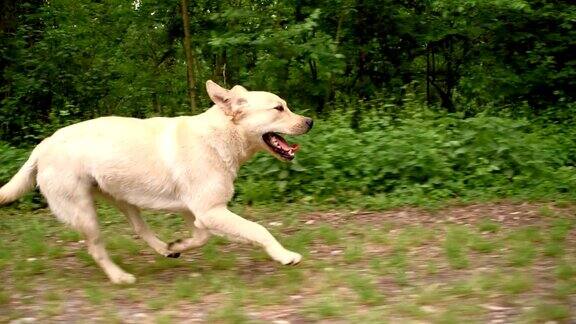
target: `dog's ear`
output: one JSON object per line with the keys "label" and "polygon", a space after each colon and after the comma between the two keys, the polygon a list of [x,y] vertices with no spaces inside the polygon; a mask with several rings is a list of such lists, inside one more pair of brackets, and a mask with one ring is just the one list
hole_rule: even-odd
{"label": "dog's ear", "polygon": [[211,80],[206,81],[206,89],[208,94],[210,98],[215,104],[224,109],[230,109],[231,105],[230,98],[230,91],[220,86]]}
{"label": "dog's ear", "polygon": [[209,79],[206,83],[206,89],[211,100],[218,106],[224,110],[225,114],[231,116],[235,118],[240,114],[242,106],[247,102],[244,96],[247,91],[246,89],[239,85],[235,86],[230,90],[225,89]]}
{"label": "dog's ear", "polygon": [[248,90],[243,87],[239,85],[235,85],[230,91],[230,96],[233,110],[238,111],[242,110],[242,108],[247,102],[246,98],[245,97],[248,92]]}
{"label": "dog's ear", "polygon": [[235,85],[230,91],[238,94],[242,94],[247,92],[249,91],[242,86],[240,85]]}

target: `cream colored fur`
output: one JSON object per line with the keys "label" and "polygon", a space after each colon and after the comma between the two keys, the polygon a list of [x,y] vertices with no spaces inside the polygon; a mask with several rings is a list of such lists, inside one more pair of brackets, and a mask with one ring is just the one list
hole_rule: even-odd
{"label": "cream colored fur", "polygon": [[[268,131],[294,135],[306,133],[311,128],[311,120],[292,113],[281,98],[269,92],[248,91],[239,85],[227,90],[208,80],[206,88],[215,105],[202,114],[188,117],[140,119],[119,117],[105,117],[86,121],[63,128],[39,144],[23,167],[0,191],[0,204],[14,201],[37,184],[54,214],[61,220],[84,234],[90,253],[113,283],[134,283],[135,277],[123,270],[110,259],[101,239],[94,201],[95,196],[101,196],[115,204],[127,217],[135,231],[157,252],[166,256],[175,256],[186,250],[204,245],[211,234],[223,235],[232,239],[254,243],[263,247],[273,259],[283,264],[294,264],[300,262],[301,256],[284,248],[263,226],[240,217],[227,209],[227,205],[233,194],[233,184],[239,167],[258,151],[267,150],[274,154],[262,140],[262,135]],[[193,237],[167,244],[156,237],[140,216],[140,208],[181,213],[193,232]],[[273,108],[282,104],[284,112]]]}

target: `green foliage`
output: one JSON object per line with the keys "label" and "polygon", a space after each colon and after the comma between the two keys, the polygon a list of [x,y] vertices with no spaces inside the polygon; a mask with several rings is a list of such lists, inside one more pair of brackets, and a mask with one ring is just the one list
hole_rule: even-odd
{"label": "green foliage", "polygon": [[376,113],[365,113],[358,131],[349,126],[352,118],[351,114],[342,113],[318,122],[314,130],[308,135],[297,138],[302,148],[293,164],[284,164],[263,153],[241,170],[237,198],[245,202],[253,202],[301,200],[306,201],[338,198],[338,203],[360,195],[376,196],[389,201],[414,202],[409,199],[437,200],[455,198],[483,198],[532,194],[539,196],[573,192],[576,173],[566,153],[562,133],[551,135],[549,131],[533,130],[527,121],[497,117],[481,116],[465,119],[445,115],[406,117],[396,121]]}
{"label": "green foliage", "polygon": [[0,142],[0,184],[7,183],[10,179],[20,168],[28,158],[28,151],[24,149],[20,149],[12,147],[5,143]]}
{"label": "green foliage", "polygon": [[[355,105],[358,100],[373,99],[385,92],[399,110],[407,109],[407,98],[471,116],[485,111],[542,118],[558,122],[573,122],[576,109],[573,90],[576,68],[574,50],[576,8],[567,1],[535,0],[504,0],[360,1],[279,1],[196,1],[189,4],[191,43],[195,64],[196,91],[201,108],[210,105],[200,85],[208,78],[227,85],[242,84],[254,89],[265,89],[279,93],[295,107],[313,110],[321,116],[332,108],[336,97],[350,96],[355,104],[351,109],[359,115],[365,112]],[[104,115],[153,116],[174,116],[188,113],[186,66],[183,45],[183,25],[180,13],[180,1],[101,1],[83,0],[25,1],[7,0],[3,8],[3,22],[0,26],[0,139],[17,145],[35,143],[57,128],[77,121]],[[572,161],[576,160],[576,148],[570,148]]]}
{"label": "green foliage", "polygon": [[[324,120],[318,121],[311,134],[292,139],[301,143],[302,148],[293,163],[283,163],[263,152],[241,169],[237,185],[236,200],[246,203],[266,203],[276,201],[330,201],[337,198],[338,203],[354,200],[359,196],[371,196],[364,204],[387,204],[428,202],[449,199],[472,199],[517,196],[543,197],[548,195],[569,194],[575,190],[576,173],[566,147],[575,144],[566,140],[564,130],[536,129],[526,121],[499,117],[482,116],[466,119],[441,114],[432,116],[427,113],[395,119],[371,111],[363,116],[358,129],[351,128],[353,113],[335,114]],[[0,183],[6,183],[28,158],[28,150],[14,148],[0,142]],[[553,229],[553,237],[564,237],[571,224],[558,223]],[[482,231],[495,231],[490,221],[478,225]]]}
{"label": "green foliage", "polygon": [[[576,144],[574,85],[576,70],[574,48],[576,7],[565,1],[535,0],[504,0],[360,1],[341,0],[308,2],[195,1],[188,6],[199,104],[206,109],[210,104],[200,85],[208,78],[230,87],[235,84],[277,92],[300,112],[309,112],[321,118],[311,135],[302,137],[302,150],[293,164],[282,164],[263,154],[241,171],[237,199],[246,203],[325,200],[343,202],[363,196],[364,205],[418,203],[448,199],[478,199],[519,195],[533,197],[573,193],[575,188]],[[180,1],[175,1],[7,0],[0,31],[0,141],[0,183],[6,182],[24,162],[28,151],[11,146],[30,147],[62,126],[107,114],[142,117],[189,115]]]}

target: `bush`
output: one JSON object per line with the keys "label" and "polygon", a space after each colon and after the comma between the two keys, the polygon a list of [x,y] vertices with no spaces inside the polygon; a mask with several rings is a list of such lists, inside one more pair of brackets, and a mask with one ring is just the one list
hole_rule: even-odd
{"label": "bush", "polygon": [[8,182],[11,178],[22,166],[28,158],[29,151],[25,149],[21,149],[12,147],[5,143],[0,142],[0,186]]}
{"label": "bush", "polygon": [[[362,114],[361,119],[353,113],[341,113],[317,122],[311,133],[292,139],[301,143],[301,149],[293,163],[283,163],[266,153],[261,153],[241,169],[236,184],[236,202],[251,203],[324,201],[339,203],[363,201],[367,205],[413,204],[454,198],[473,200],[518,196],[540,198],[576,192],[576,176],[575,161],[576,133],[572,128],[559,125],[539,126],[524,120],[487,116],[462,119],[457,116],[421,113],[394,119],[389,115],[373,111]],[[28,150],[11,147],[0,141],[0,184],[8,181],[28,158]]]}
{"label": "bush", "polygon": [[575,187],[576,174],[570,154],[575,141],[549,129],[535,130],[527,121],[496,117],[481,116],[465,119],[447,115],[429,116],[416,116],[396,121],[384,116],[369,113],[364,115],[357,131],[349,127],[353,116],[345,114],[336,114],[325,120],[318,122],[311,133],[297,138],[302,148],[293,163],[281,163],[268,154],[261,154],[241,170],[237,187],[237,199],[246,202],[252,202],[335,199],[340,202],[359,196],[370,196],[385,200],[392,200],[414,203],[420,200],[435,200],[451,198],[475,199],[524,195],[538,197],[573,191]]}

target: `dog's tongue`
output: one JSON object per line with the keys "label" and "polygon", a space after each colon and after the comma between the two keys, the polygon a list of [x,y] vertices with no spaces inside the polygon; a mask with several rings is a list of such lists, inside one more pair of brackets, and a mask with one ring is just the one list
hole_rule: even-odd
{"label": "dog's tongue", "polygon": [[292,152],[297,152],[299,149],[299,145],[295,143],[296,144],[290,144],[282,137],[278,135],[276,135],[278,142],[282,148],[283,150],[288,151],[292,150]]}

